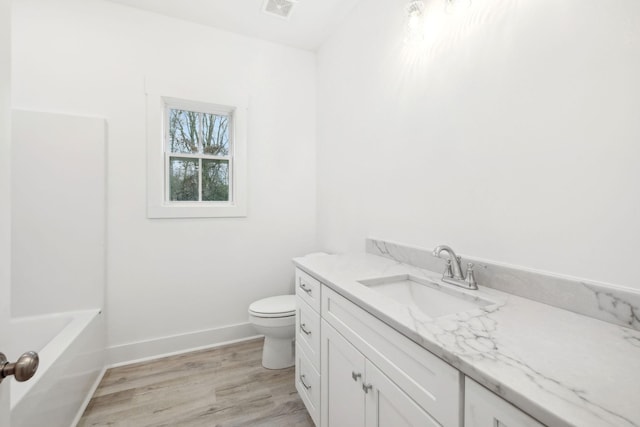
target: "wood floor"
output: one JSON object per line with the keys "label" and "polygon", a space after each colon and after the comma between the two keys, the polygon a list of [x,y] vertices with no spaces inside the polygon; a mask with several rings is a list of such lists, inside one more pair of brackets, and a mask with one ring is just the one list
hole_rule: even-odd
{"label": "wood floor", "polygon": [[314,426],[294,387],[294,367],[283,370],[266,370],[261,365],[262,339],[210,349],[111,369],[107,371],[81,419],[77,427],[97,426],[152,427],[169,426]]}

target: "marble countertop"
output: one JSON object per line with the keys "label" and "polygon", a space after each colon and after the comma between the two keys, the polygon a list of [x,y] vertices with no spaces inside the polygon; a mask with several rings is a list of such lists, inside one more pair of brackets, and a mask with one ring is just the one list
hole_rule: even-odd
{"label": "marble countertop", "polygon": [[483,286],[476,292],[494,300],[499,304],[433,319],[387,298],[357,282],[364,279],[406,274],[440,282],[440,274],[382,257],[366,253],[338,255],[314,254],[294,259],[296,265],[365,310],[543,423],[550,426],[614,426],[619,427],[640,426],[640,331],[615,325]]}

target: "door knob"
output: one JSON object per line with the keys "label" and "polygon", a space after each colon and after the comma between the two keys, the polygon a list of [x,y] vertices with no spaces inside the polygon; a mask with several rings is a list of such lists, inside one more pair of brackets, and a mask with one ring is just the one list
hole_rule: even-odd
{"label": "door knob", "polygon": [[21,355],[15,363],[9,363],[6,357],[3,353],[0,353],[0,382],[8,376],[13,375],[18,382],[28,381],[36,373],[39,363],[39,357],[37,353],[33,351],[28,351]]}

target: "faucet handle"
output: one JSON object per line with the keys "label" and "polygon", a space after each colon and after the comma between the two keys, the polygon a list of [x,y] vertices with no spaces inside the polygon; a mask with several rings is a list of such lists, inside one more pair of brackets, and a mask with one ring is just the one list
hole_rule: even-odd
{"label": "faucet handle", "polygon": [[478,289],[477,282],[476,282],[473,270],[474,263],[468,263],[467,266],[466,277],[466,281],[469,288],[470,289]]}
{"label": "faucet handle", "polygon": [[452,262],[450,258],[446,260],[446,264],[445,269],[443,273],[443,278],[451,278],[453,277]]}

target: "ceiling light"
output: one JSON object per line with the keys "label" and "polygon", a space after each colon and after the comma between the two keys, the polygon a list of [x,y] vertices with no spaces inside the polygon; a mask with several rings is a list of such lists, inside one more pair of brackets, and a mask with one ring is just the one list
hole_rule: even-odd
{"label": "ceiling light", "polygon": [[265,0],[263,7],[263,11],[268,14],[282,18],[288,19],[290,17],[293,7],[299,0]]}
{"label": "ceiling light", "polygon": [[421,0],[411,0],[406,8],[407,16],[405,39],[405,43],[415,43],[424,40],[425,30],[425,3]]}

